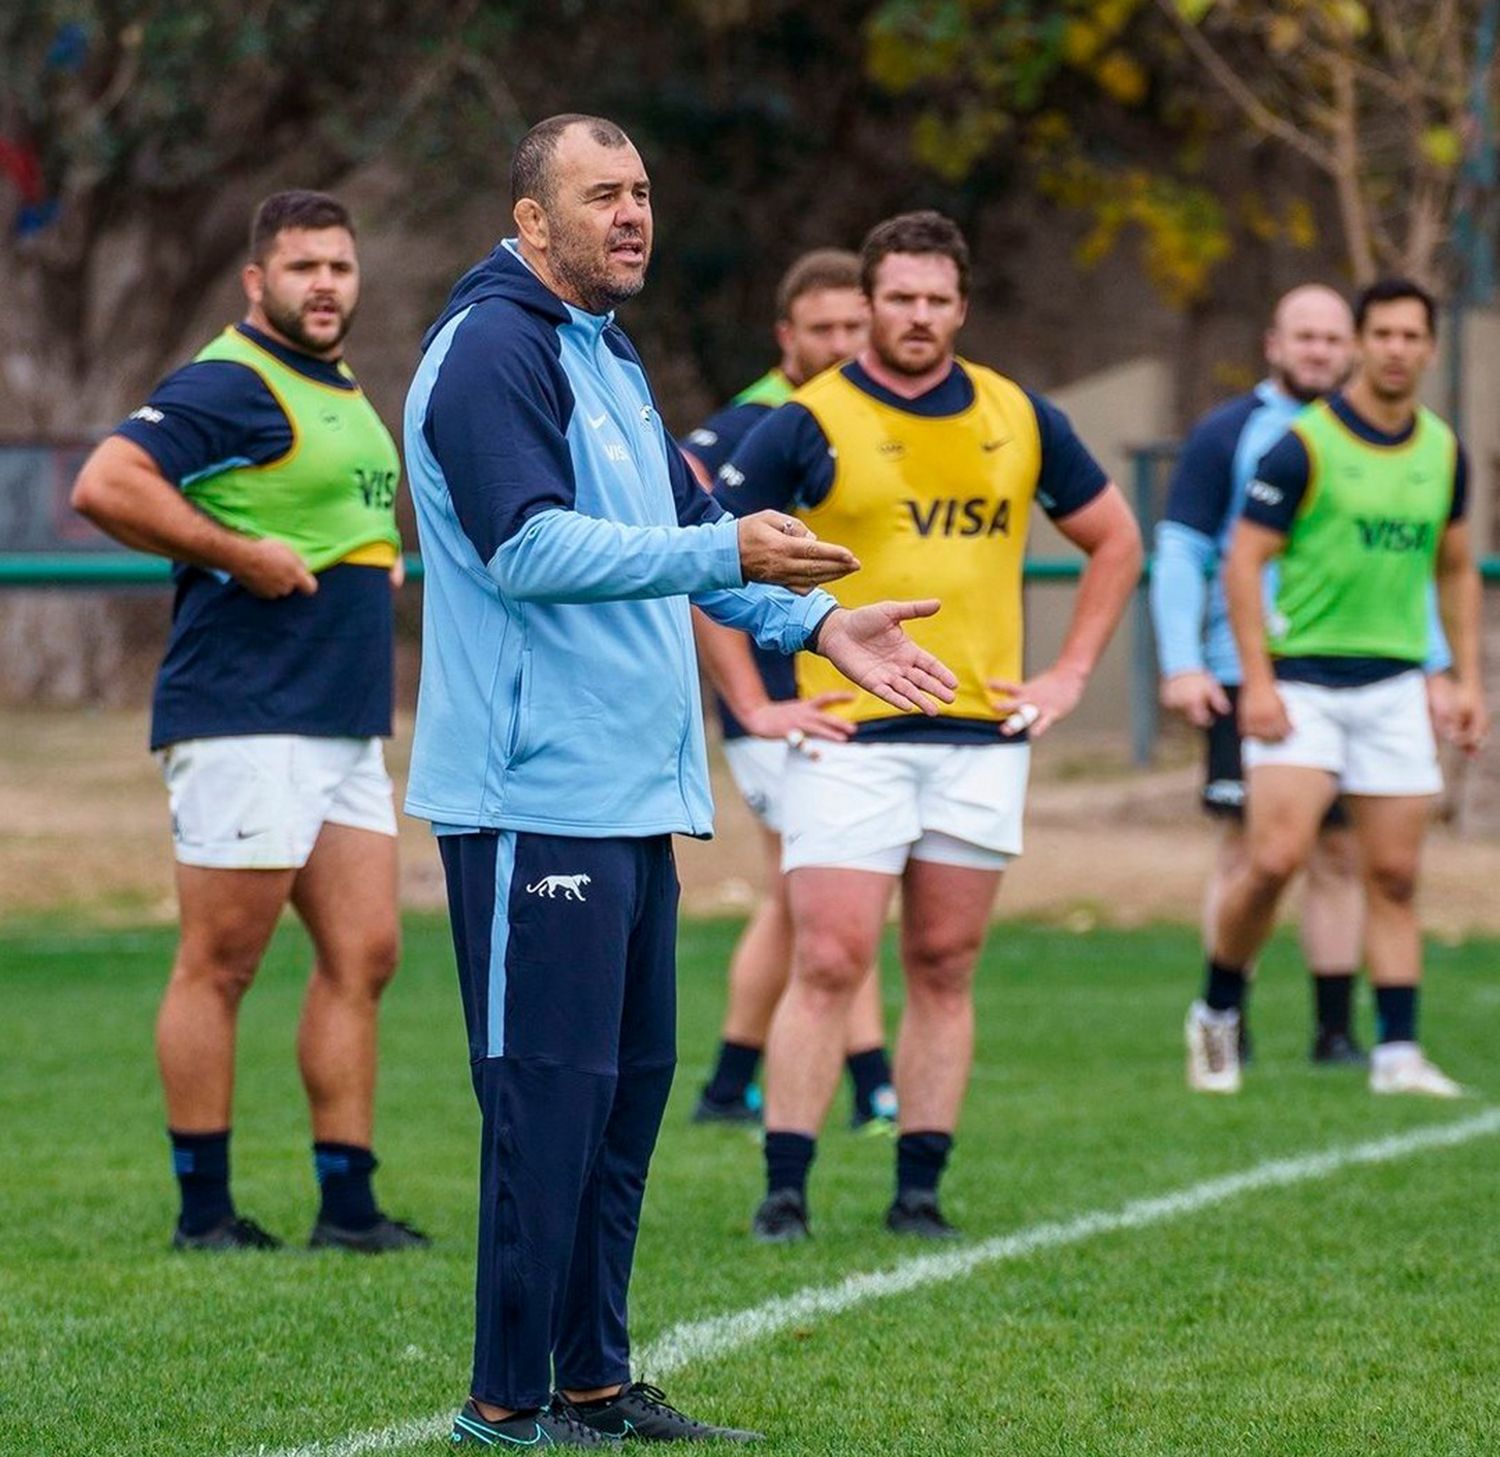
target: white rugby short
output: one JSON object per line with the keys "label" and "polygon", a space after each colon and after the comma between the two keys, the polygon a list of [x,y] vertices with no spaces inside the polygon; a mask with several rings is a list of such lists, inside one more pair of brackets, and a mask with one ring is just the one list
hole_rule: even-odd
{"label": "white rugby short", "polygon": [[730,772],[741,795],[750,809],[767,828],[778,834],[782,831],[783,783],[789,756],[792,752],[784,739],[768,739],[747,736],[724,741],[723,749]]}
{"label": "white rugby short", "polygon": [[331,738],[290,735],[251,735],[187,740],[170,745],[157,754],[168,790],[176,860],[182,864],[223,869],[286,869],[304,866],[325,822],[394,836],[397,830],[391,783],[384,765],[382,742],[376,738]]}
{"label": "white rugby short", "polygon": [[818,743],[816,760],[796,752],[788,755],[783,805],[783,870],[812,866],[870,870],[899,876],[909,858],[983,869],[1003,869],[1022,849],[1022,827],[1030,752],[1027,744]]}
{"label": "white rugby short", "polygon": [[1416,669],[1363,686],[1334,688],[1289,681],[1276,684],[1292,724],[1292,734],[1278,743],[1245,738],[1243,750],[1246,769],[1271,764],[1322,769],[1336,776],[1343,794],[1380,796],[1426,796],[1441,793],[1442,779],[1428,707],[1424,673]]}

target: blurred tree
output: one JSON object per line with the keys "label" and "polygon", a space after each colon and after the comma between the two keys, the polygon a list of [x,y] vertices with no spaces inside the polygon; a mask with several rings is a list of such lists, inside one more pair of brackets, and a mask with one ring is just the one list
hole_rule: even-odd
{"label": "blurred tree", "polygon": [[962,177],[1009,140],[1030,152],[1042,190],[1091,212],[1097,224],[1081,253],[1085,261],[1116,242],[1126,222],[1145,235],[1145,268],[1178,303],[1202,295],[1212,266],[1228,255],[1236,222],[1264,239],[1269,229],[1293,243],[1310,236],[1313,213],[1304,199],[1288,198],[1279,222],[1261,198],[1244,197],[1231,209],[1214,181],[1212,161],[1223,156],[1223,140],[1211,141],[1216,123],[1232,117],[1327,179],[1335,202],[1343,249],[1356,280],[1395,268],[1436,284],[1443,280],[1445,244],[1458,203],[1461,162],[1473,139],[1468,121],[1484,0],[971,0],[884,0],[870,22],[868,59],[872,72],[890,91],[924,101],[910,141],[915,154],[945,177]]}
{"label": "blurred tree", "polygon": [[9,426],[43,434],[103,423],[174,355],[191,306],[242,252],[248,210],[256,196],[283,186],[329,187],[391,143],[462,65],[461,29],[476,11],[476,0],[262,0],[249,4],[193,6],[113,0],[14,0],[0,12],[0,166],[11,185],[0,182],[0,267],[8,288],[0,319],[0,368]]}
{"label": "blurred tree", "polygon": [[1443,282],[1444,250],[1457,203],[1460,168],[1470,139],[1468,120],[1482,0],[1156,0],[1214,92],[1258,132],[1298,155],[1327,177],[1335,192],[1345,249],[1356,280],[1366,283],[1380,271],[1399,271],[1435,285]]}
{"label": "blurred tree", "polygon": [[1165,28],[1146,0],[887,0],[874,10],[867,28],[867,62],[872,75],[892,93],[918,105],[909,140],[915,156],[953,182],[1007,154],[1028,162],[1040,192],[1089,216],[1092,226],[1076,252],[1081,265],[1096,263],[1131,229],[1141,237],[1141,267],[1171,301],[1182,307],[1205,295],[1213,267],[1230,251],[1234,218],[1208,176],[1207,113],[1193,94],[1161,84],[1173,61],[1161,45]]}

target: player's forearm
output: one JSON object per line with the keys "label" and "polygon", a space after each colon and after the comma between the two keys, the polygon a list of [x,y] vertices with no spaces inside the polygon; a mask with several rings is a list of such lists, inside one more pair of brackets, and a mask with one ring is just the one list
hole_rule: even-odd
{"label": "player's forearm", "polygon": [[1263,573],[1268,559],[1238,540],[1231,549],[1225,564],[1223,580],[1230,624],[1240,660],[1243,678],[1246,683],[1264,683],[1274,680],[1274,671],[1267,647],[1262,592]]}
{"label": "player's forearm", "polygon": [[700,663],[717,693],[723,698],[736,718],[745,719],[770,701],[754,662],[747,639],[742,632],[716,623],[700,609],[695,608],[692,614],[693,630]]}
{"label": "player's forearm", "polygon": [[1438,596],[1444,627],[1450,644],[1454,674],[1462,683],[1479,685],[1481,670],[1481,629],[1483,590],[1479,575],[1472,562],[1464,562],[1440,569],[1438,577]]}
{"label": "player's forearm", "polygon": [[1133,531],[1109,536],[1089,555],[1080,582],[1069,627],[1055,665],[1058,669],[1088,678],[1113,634],[1140,579],[1143,555],[1138,534]]}
{"label": "player's forearm", "polygon": [[234,573],[250,539],[219,524],[191,504],[166,479],[143,465],[128,463],[111,468],[97,466],[92,458],[76,480],[71,499],[73,508],[123,545],[184,563]]}

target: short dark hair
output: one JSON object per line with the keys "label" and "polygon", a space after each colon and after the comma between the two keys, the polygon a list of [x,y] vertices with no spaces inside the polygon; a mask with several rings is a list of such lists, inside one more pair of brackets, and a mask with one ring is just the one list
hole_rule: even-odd
{"label": "short dark hair", "polygon": [[353,236],[355,232],[348,210],[338,200],[327,194],[309,190],[287,190],[270,195],[259,204],[253,216],[250,231],[250,256],[254,262],[263,262],[272,250],[279,232],[291,229],[318,229],[342,227]]}
{"label": "short dark hair", "polygon": [[844,249],[824,248],[806,253],[795,260],[782,277],[776,291],[777,320],[790,319],[792,305],[802,296],[825,289],[859,289],[861,285],[861,266],[859,256]]}
{"label": "short dark hair", "polygon": [[872,295],[878,266],[883,259],[892,254],[937,254],[951,258],[957,267],[960,295],[968,297],[970,276],[970,254],[964,235],[956,223],[936,210],[922,210],[894,216],[875,225],[866,236],[861,248],[861,285],[867,295]]}
{"label": "short dark hair", "polygon": [[1370,310],[1374,306],[1404,300],[1416,300],[1424,306],[1429,331],[1435,338],[1437,333],[1437,308],[1434,294],[1410,278],[1395,276],[1376,280],[1361,291],[1356,300],[1354,310],[1356,333],[1362,333]]}
{"label": "short dark hair", "polygon": [[598,145],[612,149],[629,145],[629,137],[617,124],[605,118],[579,113],[563,113],[543,120],[530,129],[517,145],[512,160],[510,176],[512,205],[528,197],[545,206],[551,199],[554,191],[550,165],[562,135],[573,125],[585,125],[591,139]]}

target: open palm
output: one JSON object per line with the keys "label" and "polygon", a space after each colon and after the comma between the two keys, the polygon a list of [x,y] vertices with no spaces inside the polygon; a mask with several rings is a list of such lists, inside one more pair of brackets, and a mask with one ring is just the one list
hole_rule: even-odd
{"label": "open palm", "polygon": [[818,637],[817,651],[835,665],[848,679],[900,710],[936,714],[939,705],[953,702],[957,678],[938,658],[915,644],[902,627],[902,621],[934,615],[941,605],[935,598],[912,602],[883,602],[853,609],[836,609],[825,621]]}

